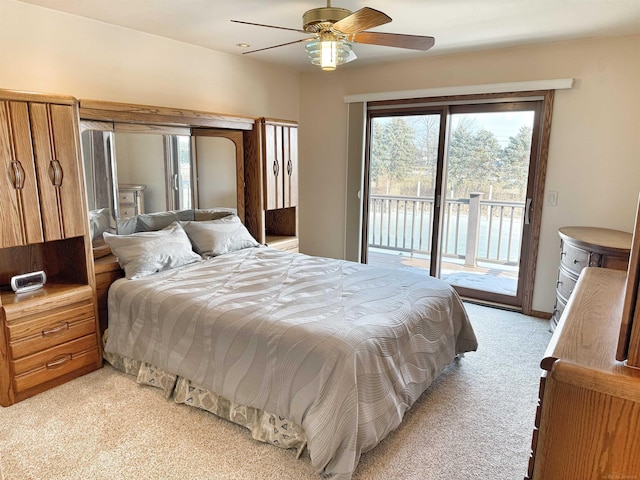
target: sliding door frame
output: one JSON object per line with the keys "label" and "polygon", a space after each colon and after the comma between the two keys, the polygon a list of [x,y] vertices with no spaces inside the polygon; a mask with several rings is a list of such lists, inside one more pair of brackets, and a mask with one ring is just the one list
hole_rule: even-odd
{"label": "sliding door frame", "polygon": [[[361,257],[363,263],[367,262],[368,236],[368,216],[371,128],[371,118],[378,116],[393,116],[425,114],[440,112],[447,121],[441,122],[438,148],[437,181],[435,191],[434,217],[430,271],[433,276],[439,276],[440,235],[442,220],[442,202],[446,182],[444,176],[444,161],[449,135],[450,123],[447,118],[450,113],[450,106],[459,105],[538,102],[535,113],[536,124],[533,131],[531,151],[537,158],[530,166],[527,190],[527,203],[529,224],[523,227],[529,229],[528,236],[529,244],[520,262],[521,271],[515,307],[520,309],[524,314],[534,314],[532,307],[542,213],[554,95],[554,90],[517,92],[408,99],[368,102],[367,109],[363,175]],[[491,302],[514,307],[513,301],[508,301],[507,296],[496,295]]]}

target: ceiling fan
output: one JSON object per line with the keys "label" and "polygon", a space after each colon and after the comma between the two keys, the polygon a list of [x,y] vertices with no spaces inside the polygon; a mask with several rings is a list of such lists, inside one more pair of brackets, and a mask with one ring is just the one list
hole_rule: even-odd
{"label": "ceiling fan", "polygon": [[429,36],[409,35],[366,31],[370,29],[391,22],[391,18],[382,12],[368,7],[362,8],[353,13],[347,9],[331,6],[331,0],[327,0],[327,6],[309,10],[303,14],[303,28],[299,29],[275,26],[236,20],[231,22],[292,31],[307,34],[312,34],[313,36],[290,42],[245,52],[242,54],[248,54],[302,42],[306,42],[305,48],[313,64],[318,65],[324,70],[335,70],[336,66],[354,60],[356,56],[351,47],[351,43],[356,43],[394,47],[426,51],[434,45],[435,39]]}

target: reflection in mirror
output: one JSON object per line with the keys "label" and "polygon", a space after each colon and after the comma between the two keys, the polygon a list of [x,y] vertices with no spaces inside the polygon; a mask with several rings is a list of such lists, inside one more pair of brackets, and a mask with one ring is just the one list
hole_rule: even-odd
{"label": "reflection in mirror", "polygon": [[[165,193],[164,140],[163,135],[116,132],[115,155],[117,167],[117,176],[118,184],[133,185],[144,185],[144,210],[136,213],[146,213],[159,212],[167,210],[167,203]],[[119,200],[120,204],[127,199],[121,193]],[[123,211],[119,218],[124,218]]]}
{"label": "reflection in mirror", "polygon": [[101,224],[91,231],[95,232],[94,251],[102,242],[102,231],[130,233],[131,223],[128,219],[138,214],[195,208],[232,208],[244,221],[244,210],[243,135],[241,131],[201,128],[192,137],[190,128],[86,121],[82,121],[82,143],[88,201],[92,222]]}
{"label": "reflection in mirror", "polygon": [[114,199],[117,194],[113,180],[115,176],[115,166],[113,160],[113,132],[108,130],[98,130],[84,129],[81,135],[83,157],[90,226],[92,240],[101,239],[103,231],[114,231],[116,222],[117,212],[114,206]]}
{"label": "reflection in mirror", "polygon": [[171,210],[176,210],[189,209],[193,207],[193,195],[191,183],[192,173],[192,168],[191,145],[190,136],[182,135],[167,135],[166,140],[167,162],[168,179],[167,191],[170,192],[168,200],[171,203],[167,206]]}
{"label": "reflection in mirror", "polygon": [[195,143],[197,178],[197,200],[198,208],[204,209],[221,207],[230,208],[237,208],[238,197],[237,192],[236,144],[227,138],[217,137],[196,136]]}

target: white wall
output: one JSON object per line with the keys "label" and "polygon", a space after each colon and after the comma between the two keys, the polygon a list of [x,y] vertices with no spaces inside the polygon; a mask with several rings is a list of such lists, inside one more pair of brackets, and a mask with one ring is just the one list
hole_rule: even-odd
{"label": "white wall", "polygon": [[253,117],[265,116],[295,120],[299,118],[299,76],[297,72],[255,60],[226,54],[186,44],[11,0],[1,0],[0,5],[0,88],[69,95],[79,98],[182,108]]}
{"label": "white wall", "polygon": [[300,247],[306,253],[340,258],[344,255],[347,109],[343,101],[344,95],[391,91],[575,77],[575,88],[556,92],[553,115],[546,185],[546,190],[558,191],[558,206],[544,207],[533,306],[534,310],[551,312],[554,304],[559,251],[558,228],[565,225],[591,225],[631,231],[640,187],[640,36],[594,39],[435,57],[371,66],[346,65],[333,72],[304,73],[301,78],[300,182]]}

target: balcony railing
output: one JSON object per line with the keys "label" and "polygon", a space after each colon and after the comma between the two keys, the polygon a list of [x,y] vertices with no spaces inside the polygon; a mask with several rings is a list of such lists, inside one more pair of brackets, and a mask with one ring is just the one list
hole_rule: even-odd
{"label": "balcony railing", "polygon": [[[505,265],[518,265],[521,245],[525,203],[488,200],[482,200],[482,194],[471,194],[469,198],[447,200],[444,204],[442,230],[442,256],[464,259],[465,265],[475,266],[478,260]],[[415,253],[430,254],[431,250],[434,198],[417,197],[370,195],[368,245],[375,248]]]}

